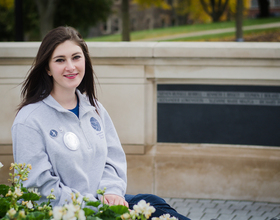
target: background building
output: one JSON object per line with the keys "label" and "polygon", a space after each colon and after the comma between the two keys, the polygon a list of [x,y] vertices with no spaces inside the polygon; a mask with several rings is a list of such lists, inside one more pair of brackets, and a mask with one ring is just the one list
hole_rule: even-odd
{"label": "background building", "polygon": [[[130,15],[130,30],[133,31],[146,30],[158,28],[168,27],[182,25],[190,24],[194,22],[194,20],[190,18],[188,14],[183,15],[179,15],[176,11],[175,7],[178,0],[165,0],[171,7],[170,9],[166,10],[160,8],[152,7],[143,9],[138,5],[131,0],[129,13]],[[96,26],[92,28],[89,33],[89,37],[96,36],[114,34],[121,33],[122,27],[121,0],[115,0],[113,7],[113,13],[109,17],[106,22],[100,23]],[[259,12],[258,0],[251,0],[247,15],[250,18],[255,18],[258,16]],[[270,12],[272,16],[280,16],[280,0],[270,0]],[[228,5],[228,7],[225,12],[225,18],[223,19],[229,20],[234,19],[234,15]]]}
{"label": "background building", "polygon": [[[271,15],[276,16],[280,16],[280,0],[269,0],[270,3],[269,7],[270,5],[270,11]],[[258,0],[251,0],[251,7],[248,14],[249,17],[253,18],[257,17],[259,13]]]}
{"label": "background building", "polygon": [[[152,7],[145,9],[140,8],[139,5],[135,4],[131,0],[129,13],[130,13],[130,31],[146,30],[165,27],[175,26],[180,25],[184,25],[188,23],[188,16],[183,16],[177,15],[174,9],[166,10],[160,8]],[[113,11],[112,15],[108,18],[106,22],[98,24],[97,26],[91,29],[90,34],[92,36],[104,35],[109,34],[121,33],[122,27],[121,16],[122,18],[121,11],[121,0],[115,0],[113,7]],[[169,0],[168,3],[173,6],[173,0]]]}

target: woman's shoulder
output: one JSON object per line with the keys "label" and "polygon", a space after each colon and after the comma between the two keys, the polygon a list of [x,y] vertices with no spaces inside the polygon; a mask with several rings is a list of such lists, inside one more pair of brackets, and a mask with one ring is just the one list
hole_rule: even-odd
{"label": "woman's shoulder", "polygon": [[29,120],[34,117],[37,117],[37,112],[40,111],[40,107],[43,105],[42,101],[40,101],[35,103],[29,104],[21,108],[18,112],[15,118],[14,123],[14,124],[19,123],[25,123]]}
{"label": "woman's shoulder", "polygon": [[98,101],[96,101],[96,108],[100,115],[103,116],[108,114],[107,110],[106,109],[103,105],[101,105],[103,104]]}
{"label": "woman's shoulder", "polygon": [[97,105],[96,107],[99,111],[100,110],[104,111],[105,109],[105,108],[101,103],[101,101],[100,103],[97,99],[96,102]]}

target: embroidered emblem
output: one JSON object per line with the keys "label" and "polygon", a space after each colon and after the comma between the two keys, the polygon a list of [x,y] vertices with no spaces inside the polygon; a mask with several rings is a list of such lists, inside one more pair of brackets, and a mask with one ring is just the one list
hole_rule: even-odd
{"label": "embroidered emblem", "polygon": [[78,149],[78,148],[80,144],[80,142],[78,138],[75,134],[71,132],[67,132],[66,134],[65,132],[64,139],[64,143],[68,149],[73,150],[73,151]]}
{"label": "embroidered emblem", "polygon": [[50,136],[54,138],[57,137],[58,132],[56,130],[52,129],[49,134],[50,134]]}
{"label": "embroidered emblem", "polygon": [[91,117],[90,120],[91,126],[97,131],[101,131],[101,127],[98,121],[93,117]]}

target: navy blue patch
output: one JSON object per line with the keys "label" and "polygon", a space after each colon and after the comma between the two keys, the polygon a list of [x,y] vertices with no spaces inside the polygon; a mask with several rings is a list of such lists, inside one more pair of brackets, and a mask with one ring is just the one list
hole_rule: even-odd
{"label": "navy blue patch", "polygon": [[55,130],[51,130],[50,132],[50,136],[55,137],[57,137],[58,132]]}
{"label": "navy blue patch", "polygon": [[101,127],[98,121],[93,117],[91,117],[90,120],[91,125],[95,130],[100,131],[101,131]]}

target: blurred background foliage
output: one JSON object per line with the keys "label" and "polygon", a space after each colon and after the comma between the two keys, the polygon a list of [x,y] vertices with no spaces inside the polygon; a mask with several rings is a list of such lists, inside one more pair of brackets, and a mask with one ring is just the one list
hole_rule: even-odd
{"label": "blurred background foliage", "polygon": [[[87,36],[88,28],[100,21],[105,21],[111,12],[111,8],[114,0],[69,0],[24,0],[22,3],[22,15],[24,38],[25,41],[37,41],[43,38],[46,33],[53,28],[61,25],[65,26],[66,25],[76,27],[83,35]],[[0,41],[13,41],[15,34],[15,0],[0,0]]]}
{"label": "blurred background foliage", "polygon": [[[44,37],[47,32],[55,27],[63,25],[72,26],[76,28],[85,38],[89,36],[90,28],[103,22],[104,26],[109,17],[116,13],[114,6],[118,4],[123,6],[124,2],[127,5],[121,9],[122,17],[120,26],[122,30],[121,36],[128,36],[119,40],[130,40],[130,25],[129,11],[131,6],[136,4],[140,11],[151,8],[159,8],[165,11],[169,11],[188,20],[185,25],[188,29],[195,24],[211,24],[215,23],[235,21],[237,12],[237,4],[238,0],[81,0],[0,0],[0,41],[15,41],[15,30],[19,30],[18,25],[17,13],[15,13],[16,4],[20,2],[22,10],[22,14],[20,18],[22,22],[21,27],[23,31],[23,35],[22,40],[27,41],[39,41]],[[242,0],[243,7],[242,11],[245,19],[251,6],[252,0]],[[269,4],[269,0],[257,0],[260,2]],[[261,8],[266,8],[262,4]],[[173,27],[175,32],[177,27]],[[145,29],[142,34],[146,34]],[[125,19],[129,22],[124,23]],[[165,29],[171,27],[162,27]],[[155,33],[158,30],[154,29]]]}

